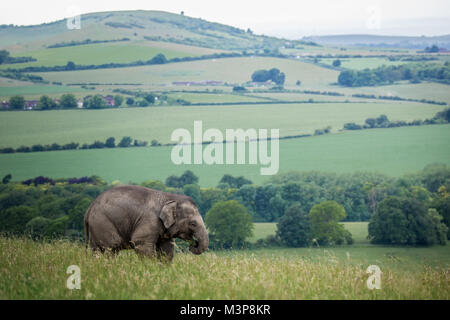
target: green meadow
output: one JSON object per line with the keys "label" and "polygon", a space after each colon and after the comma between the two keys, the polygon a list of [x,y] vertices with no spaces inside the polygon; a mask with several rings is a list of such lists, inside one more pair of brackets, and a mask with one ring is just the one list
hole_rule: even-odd
{"label": "green meadow", "polygon": [[[394,176],[416,172],[422,169],[428,164],[437,162],[450,164],[450,150],[448,146],[448,137],[450,133],[450,124],[412,127],[364,130],[280,141],[280,155],[279,172],[300,171],[320,171],[342,173],[351,173],[357,171],[374,171]],[[110,182],[118,180],[123,183],[134,182],[141,182],[148,179],[158,179],[163,181],[170,175],[179,175],[186,170],[192,170],[200,179],[199,184],[204,187],[215,186],[224,174],[238,176],[243,175],[257,184],[264,182],[271,176],[260,176],[260,165],[174,165],[171,161],[171,147],[148,147],[144,148],[125,148],[64,151],[6,154],[0,154],[0,177],[11,172],[14,180],[22,180],[42,175],[54,178],[76,177],[98,175]]]}
{"label": "green meadow", "polygon": [[58,72],[36,73],[46,80],[67,83],[95,82],[100,83],[123,83],[125,74],[127,83],[141,83],[149,85],[170,84],[175,81],[190,81],[217,80],[233,84],[237,84],[250,81],[252,73],[256,70],[267,68],[277,68],[286,73],[286,86],[292,86],[300,79],[305,87],[316,87],[322,84],[336,82],[339,72],[311,64],[290,59],[286,59],[263,57],[245,57],[243,58],[231,58],[215,59],[147,66],[134,67],[115,69],[86,70],[66,72]]}
{"label": "green meadow", "polygon": [[216,106],[186,106],[134,108],[124,108],[104,110],[73,110],[4,112],[0,113],[0,147],[18,147],[22,145],[44,144],[77,142],[81,143],[92,143],[95,139],[104,141],[111,136],[119,139],[123,136],[130,136],[135,139],[150,141],[155,139],[162,143],[170,143],[173,130],[184,127],[192,132],[194,120],[203,120],[203,129],[216,128],[221,130],[237,128],[276,128],[280,129],[280,136],[289,136],[301,134],[313,134],[315,130],[330,126],[335,133],[342,128],[345,123],[352,122],[363,124],[366,118],[377,117],[381,114],[386,114],[391,121],[400,120],[410,121],[420,119],[432,118],[437,112],[443,110],[443,106],[400,102],[373,102],[369,103],[326,103],[272,104]]}
{"label": "green meadow", "polygon": [[[148,259],[140,259],[131,250],[123,251],[115,258],[86,253],[83,244],[69,241],[35,242],[25,238],[0,238],[0,299],[7,299],[439,299],[448,300],[450,296],[449,275],[450,251],[445,245],[426,248],[392,247],[370,245],[362,237],[367,234],[367,223],[344,223],[345,227],[355,234],[355,244],[336,247],[280,248],[250,250],[212,251],[196,256],[178,250],[172,263],[164,263]],[[80,290],[70,290],[65,286],[69,276],[65,271],[72,264],[80,267],[81,285]],[[365,273],[369,265],[377,265],[381,271],[381,289],[369,290],[366,283],[370,274]],[[263,234],[266,227],[255,223],[255,233]]]}
{"label": "green meadow", "polygon": [[23,53],[38,60],[34,62],[22,63],[19,65],[1,65],[0,69],[17,68],[22,68],[32,66],[45,66],[66,65],[70,60],[76,64],[85,65],[112,63],[127,63],[141,60],[144,61],[149,60],[159,53],[164,54],[167,59],[178,58],[189,56],[194,56],[216,52],[218,51],[209,49],[197,50],[187,49],[183,46],[169,46],[161,47],[160,45],[156,46],[153,42],[131,42],[104,43],[92,44],[54,48],[47,48]]}

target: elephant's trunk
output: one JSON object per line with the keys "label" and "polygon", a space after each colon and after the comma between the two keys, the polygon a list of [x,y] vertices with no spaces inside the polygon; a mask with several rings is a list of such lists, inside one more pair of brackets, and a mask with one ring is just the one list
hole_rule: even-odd
{"label": "elephant's trunk", "polygon": [[192,253],[198,255],[202,253],[207,250],[209,243],[209,237],[205,227],[203,225],[202,228],[201,228],[194,233],[194,236],[197,240],[196,246],[190,246],[189,249]]}

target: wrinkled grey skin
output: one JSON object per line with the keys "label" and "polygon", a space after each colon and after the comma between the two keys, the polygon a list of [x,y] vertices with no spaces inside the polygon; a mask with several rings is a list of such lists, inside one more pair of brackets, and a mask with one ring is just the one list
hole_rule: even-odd
{"label": "wrinkled grey skin", "polygon": [[141,256],[165,258],[172,261],[174,253],[175,237],[188,241],[193,240],[189,248],[192,253],[201,254],[208,248],[209,242],[208,234],[201,216],[193,200],[188,196],[167,193],[139,186],[124,185],[109,189],[97,197],[87,210],[84,220],[86,243],[86,249],[89,245],[94,250],[103,252],[107,250],[116,253],[123,249],[133,249]]}

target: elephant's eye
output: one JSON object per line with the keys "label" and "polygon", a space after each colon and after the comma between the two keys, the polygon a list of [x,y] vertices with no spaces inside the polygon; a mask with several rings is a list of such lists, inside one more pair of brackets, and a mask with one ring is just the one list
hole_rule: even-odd
{"label": "elephant's eye", "polygon": [[195,221],[191,221],[189,224],[190,226],[195,227],[196,226],[196,222]]}

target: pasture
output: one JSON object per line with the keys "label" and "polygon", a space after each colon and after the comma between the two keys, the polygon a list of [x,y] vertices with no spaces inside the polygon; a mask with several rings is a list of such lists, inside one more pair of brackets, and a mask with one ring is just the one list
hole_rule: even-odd
{"label": "pasture", "polygon": [[134,108],[117,108],[106,110],[73,110],[5,112],[0,113],[0,147],[17,147],[24,145],[59,143],[63,144],[71,142],[91,143],[95,140],[105,141],[110,135],[119,140],[122,136],[130,136],[136,139],[148,141],[155,139],[162,143],[170,143],[173,130],[184,127],[192,132],[194,120],[203,120],[203,129],[216,128],[223,131],[228,128],[280,128],[280,137],[302,134],[313,134],[315,130],[330,126],[333,132],[340,130],[347,121],[363,124],[366,118],[377,117],[381,114],[386,114],[391,121],[400,120],[410,121],[420,119],[432,118],[437,112],[442,110],[443,106],[401,102],[375,102],[368,103],[314,103],[255,105],[209,106],[186,106]]}
{"label": "pasture", "polygon": [[128,75],[126,82],[152,85],[165,84],[169,85],[175,81],[191,81],[214,80],[235,84],[243,83],[251,80],[251,74],[258,69],[277,68],[286,74],[285,86],[292,86],[300,79],[305,87],[316,87],[322,84],[337,82],[338,71],[326,69],[312,64],[289,59],[262,57],[242,57],[240,58],[229,58],[215,59],[147,66],[112,69],[88,70],[65,72],[58,72],[36,73],[46,80],[67,83],[82,83],[86,82],[109,83],[122,83],[124,74]]}
{"label": "pasture", "polygon": [[[444,246],[424,248],[393,247],[377,246],[356,242],[353,246],[328,247],[260,249],[256,250],[210,251],[199,256],[177,250],[174,260],[170,264],[148,259],[141,260],[131,251],[122,251],[116,258],[86,254],[83,244],[63,240],[48,242],[34,242],[28,239],[0,237],[0,299],[442,299],[447,301],[450,297],[449,276],[450,250]],[[66,286],[67,277],[66,270],[69,265],[79,265],[81,274],[81,290],[69,290]],[[377,264],[382,272],[380,290],[369,290],[365,284],[369,276],[366,272],[367,266]],[[351,230],[351,222],[344,225]]]}
{"label": "pasture", "polygon": [[[362,70],[367,68],[371,69],[379,67],[383,65],[389,66],[393,65],[395,66],[407,63],[411,63],[407,61],[391,61],[385,58],[376,58],[338,58],[341,62],[340,67],[350,69],[358,70]],[[333,61],[337,59],[335,58],[331,59],[325,58],[320,60],[320,62],[328,65],[332,65]]]}
{"label": "pasture", "polygon": [[19,56],[25,54],[38,60],[34,62],[22,63],[19,65],[1,65],[0,69],[48,66],[56,66],[66,65],[69,60],[76,64],[85,65],[95,65],[107,63],[127,63],[141,60],[146,61],[161,53],[165,55],[167,59],[178,58],[189,56],[195,56],[214,53],[220,51],[216,50],[178,45],[160,45],[162,43],[145,41],[136,41],[128,42],[103,43],[55,48],[48,48],[14,54]]}
{"label": "pasture", "polygon": [[[296,139],[280,140],[280,173],[292,171],[318,171],[342,173],[351,173],[357,171],[374,171],[394,176],[420,171],[427,164],[439,162],[450,165],[450,151],[448,144],[450,125],[429,125],[431,126],[406,127],[387,129],[376,129],[350,132]],[[110,182],[118,179],[123,183],[144,181],[150,179],[158,179],[163,181],[170,175],[180,175],[186,170],[191,170],[200,178],[199,184],[206,187],[215,186],[224,174],[236,176],[242,175],[259,185],[270,177],[260,175],[260,165],[175,165],[170,161],[171,147],[148,147],[146,148],[122,148],[6,154],[0,154],[0,177],[11,172],[14,180],[19,181],[42,175],[54,178],[61,178],[97,175]]]}

